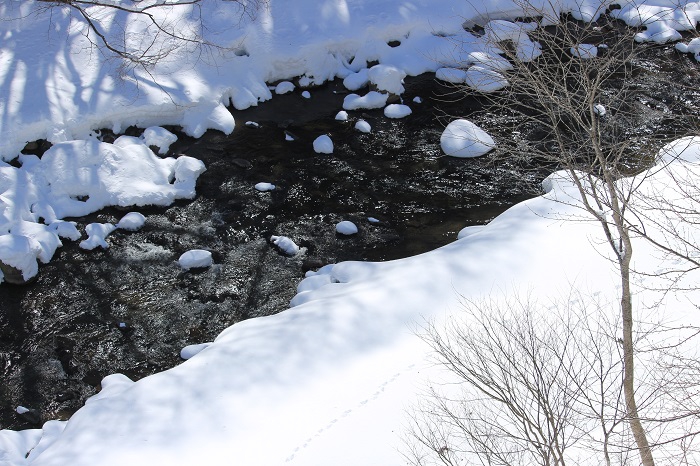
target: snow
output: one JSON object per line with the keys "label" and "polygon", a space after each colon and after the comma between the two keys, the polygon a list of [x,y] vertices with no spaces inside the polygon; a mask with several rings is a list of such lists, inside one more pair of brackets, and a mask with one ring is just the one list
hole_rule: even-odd
{"label": "snow", "polygon": [[329,154],[333,153],[334,148],[333,143],[331,139],[328,135],[321,135],[314,140],[313,144],[314,152],[324,154]]}
{"label": "snow", "polygon": [[352,73],[345,77],[343,81],[343,85],[350,91],[356,91],[366,86],[369,82],[369,78],[368,69],[364,68],[355,73]]}
{"label": "snow", "polygon": [[20,405],[21,406],[17,406],[15,410],[19,415],[27,413],[30,411],[29,409],[25,407]]}
{"label": "snow", "polygon": [[105,238],[114,231],[117,227],[110,223],[89,223],[85,228],[88,238],[79,243],[80,248],[88,250],[92,250],[100,247],[104,249],[110,248]]}
{"label": "snow", "polygon": [[584,60],[588,60],[592,59],[596,57],[598,53],[598,49],[595,45],[589,44],[578,44],[570,49],[571,54],[574,56]]}
{"label": "snow", "polygon": [[423,103],[422,102],[422,98],[419,96],[417,96],[413,98],[413,102],[419,104]]}
{"label": "snow", "polygon": [[296,244],[291,238],[284,236],[277,236],[273,235],[270,239],[273,243],[276,246],[283,252],[288,255],[293,256],[299,253],[301,249]]}
{"label": "snow", "polygon": [[257,191],[264,192],[271,191],[277,188],[274,184],[266,182],[259,182],[261,183],[257,183],[254,187]]}
{"label": "snow", "polygon": [[380,93],[375,91],[371,91],[362,97],[356,94],[349,94],[344,98],[343,107],[346,110],[370,109],[381,108],[385,106],[388,98],[388,94]]}
{"label": "snow", "polygon": [[115,228],[131,231],[136,231],[140,229],[145,223],[146,219],[144,215],[138,212],[129,212],[120,219]]}
{"label": "snow", "polygon": [[366,133],[370,133],[372,129],[370,124],[366,121],[362,119],[361,119],[357,121],[355,125],[355,129],[361,132]]}
{"label": "snow", "polygon": [[399,95],[404,92],[403,80],[406,76],[406,72],[392,65],[380,65],[382,64],[371,67],[368,71],[368,77],[371,83],[375,84],[378,90]]}
{"label": "snow", "polygon": [[453,121],[447,125],[440,138],[440,142],[443,152],[447,155],[455,157],[477,157],[485,154],[494,148],[495,144],[493,140],[486,132],[470,121],[463,119],[459,119]]}
{"label": "snow", "polygon": [[347,121],[348,119],[348,114],[346,111],[342,110],[338,112],[335,117],[335,120],[342,121]]}
{"label": "snow", "polygon": [[411,114],[412,112],[411,108],[406,105],[400,104],[390,104],[385,107],[384,111],[384,115],[388,118],[398,119],[403,118]]}
{"label": "snow", "polygon": [[185,271],[193,268],[205,268],[211,266],[213,262],[212,252],[200,249],[194,249],[185,252],[178,258],[178,263]]}
{"label": "snow", "polygon": [[601,116],[601,117],[606,115],[607,111],[605,107],[601,104],[595,104],[593,109],[595,114]]}
{"label": "snow", "polygon": [[[532,289],[535,295],[565,294],[573,285],[616,301],[616,274],[595,223],[561,220],[581,215],[569,182],[560,175],[548,178],[548,194],[514,206],[487,225],[461,230],[458,241],[426,254],[384,263],[342,262],[306,274],[289,309],[275,315],[234,324],[210,343],[185,351],[188,360],[173,369],[133,382],[117,373],[104,378],[101,391],[67,422],[49,421],[39,429],[16,432],[0,430],[0,462],[5,466],[200,464],[275,464],[312,465],[405,464],[403,434],[406,410],[416,403],[437,371],[416,331],[425,321],[440,321],[459,311],[463,299],[479,299],[492,290],[506,294]],[[196,180],[206,167],[192,157],[160,158],[149,149],[152,144],[163,155],[172,143],[162,126],[177,125],[194,138],[211,129],[230,134],[237,126],[228,105],[239,111],[274,97],[267,84],[297,78],[303,87],[340,77],[351,92],[372,84],[388,93],[402,89],[401,77],[471,64],[497,73],[509,66],[485,40],[512,41],[519,58],[533,61],[542,51],[530,38],[531,24],[505,20],[525,16],[512,1],[479,2],[418,0],[407,2],[392,0],[272,0],[254,15],[240,17],[237,3],[213,0],[189,8],[169,7],[167,19],[185,34],[197,30],[223,47],[208,54],[190,47],[174,47],[167,36],[154,37],[149,25],[128,15],[106,16],[110,37],[134,42],[155,39],[154,50],[169,50],[165,59],[149,70],[123,69],[120,61],[93,50],[83,25],[63,9],[41,10],[31,1],[0,4],[0,96],[0,160],[19,159],[17,166],[0,162],[0,261],[19,269],[26,280],[36,275],[39,261],[48,262],[65,237],[77,242],[81,232],[62,218],[87,215],[107,206],[167,205],[177,199],[194,197]],[[693,31],[700,16],[700,5],[691,2],[678,9],[672,1],[625,2],[610,14],[642,30],[636,40],[663,42],[680,38],[679,31]],[[440,142],[446,154],[460,157],[481,155],[494,147],[490,136],[465,119],[448,124]],[[696,164],[700,153],[696,139],[671,145],[659,159],[672,169]],[[371,91],[364,95],[349,94],[342,103],[345,110],[385,108],[389,94]],[[673,317],[691,325],[695,293],[673,301],[671,294],[664,296]],[[584,21],[597,18],[600,3],[565,1],[556,7]],[[94,138],[96,129],[108,128],[117,133],[132,125],[148,129],[141,138],[120,137],[113,145]],[[654,271],[665,265],[636,241],[637,270]],[[55,144],[42,158],[19,154],[26,142],[44,138]],[[86,244],[105,247],[109,224],[90,224]],[[484,39],[463,30],[464,22],[487,17],[502,18],[486,23]],[[301,249],[287,236],[271,236],[271,241],[290,256]],[[651,287],[638,290],[638,302],[657,301]],[[644,181],[664,188],[670,181],[659,172]],[[699,54],[692,40],[679,51]],[[203,30],[194,13],[201,10]],[[698,283],[696,274],[688,275],[689,283]],[[370,78],[369,63],[378,67]],[[398,39],[398,48],[386,45]],[[562,195],[569,203],[555,202]]]}
{"label": "snow", "polygon": [[540,48],[538,43],[534,42],[529,38],[528,33],[532,31],[537,27],[537,23],[518,23],[505,20],[491,20],[484,27],[486,36],[491,43],[497,43],[505,41],[511,41],[515,47],[515,56],[520,60],[527,62],[536,59],[541,53]]}
{"label": "snow", "polygon": [[281,81],[275,88],[275,93],[279,95],[280,95],[292,92],[295,88],[294,84],[292,82],[286,81]]}
{"label": "snow", "polygon": [[467,86],[479,92],[486,93],[494,92],[502,89],[508,85],[507,79],[499,73],[491,69],[476,65],[469,67],[465,73],[464,82]]}
{"label": "snow", "polygon": [[171,144],[177,141],[177,136],[162,127],[152,126],[154,127],[149,127],[144,130],[142,137],[146,145],[159,147],[159,154],[166,154],[168,151]]}
{"label": "snow", "polygon": [[212,344],[209,342],[207,343],[203,343],[199,344],[189,345],[183,348],[180,353],[180,357],[185,360],[189,359],[193,357],[198,354]]}
{"label": "snow", "polygon": [[342,235],[347,235],[345,236],[353,235],[358,233],[358,228],[353,222],[345,220],[347,221],[342,221],[336,224],[336,232]]}
{"label": "snow", "polygon": [[303,91],[301,94],[303,98],[308,99],[312,98],[311,97],[311,95],[309,91]]}
{"label": "snow", "polygon": [[452,68],[439,68],[435,73],[436,78],[443,81],[455,84],[461,84],[465,82],[466,78],[466,71],[464,70]]}

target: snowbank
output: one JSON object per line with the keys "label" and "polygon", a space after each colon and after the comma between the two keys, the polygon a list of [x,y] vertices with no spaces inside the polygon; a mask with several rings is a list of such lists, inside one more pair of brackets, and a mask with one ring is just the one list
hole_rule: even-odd
{"label": "snowbank", "polygon": [[[112,145],[94,139],[62,142],[53,146],[41,158],[31,155],[22,155],[19,159],[22,165],[18,167],[0,163],[0,261],[19,269],[26,281],[37,274],[37,260],[47,263],[62,244],[61,238],[76,240],[81,237],[74,224],[62,221],[65,217],[81,217],[109,206],[169,205],[176,199],[194,198],[196,180],[205,170],[203,162],[187,156],[160,158],[150,150],[149,143],[161,147],[171,144],[169,135],[153,128],[142,138],[121,136]],[[91,224],[85,228],[89,238],[79,244],[83,248],[109,247],[104,238],[114,230],[114,225]],[[123,222],[120,227],[129,229]]]}

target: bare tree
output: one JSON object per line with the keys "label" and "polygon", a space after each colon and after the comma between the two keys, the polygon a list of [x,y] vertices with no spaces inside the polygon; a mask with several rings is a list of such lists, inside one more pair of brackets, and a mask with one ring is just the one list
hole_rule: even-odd
{"label": "bare tree", "polygon": [[[526,1],[520,3],[524,20],[513,24],[490,20],[472,31],[485,37],[490,46],[508,60],[509,66],[484,71],[483,63],[464,63],[467,73],[473,71],[471,85],[461,87],[463,92],[480,94],[485,102],[484,121],[494,122],[495,155],[528,164],[534,160],[548,164],[575,187],[575,197],[555,189],[548,195],[557,201],[583,209],[577,220],[598,222],[620,275],[620,366],[607,361],[606,377],[619,373],[623,405],[611,405],[611,392],[605,391],[597,399],[599,405],[614,406],[614,416],[600,415],[604,461],[611,465],[610,438],[622,422],[629,428],[643,466],[654,466],[653,446],[661,448],[667,442],[685,442],[688,450],[696,435],[697,406],[689,401],[697,391],[698,382],[672,367],[698,364],[680,352],[646,348],[657,355],[657,365],[667,364],[666,376],[654,381],[654,390],[667,387],[668,400],[675,399],[689,425],[667,441],[649,442],[648,425],[663,431],[674,417],[658,411],[642,418],[639,406],[656,406],[648,389],[640,405],[635,377],[635,355],[640,351],[635,340],[635,309],[632,286],[633,240],[641,236],[663,252],[681,261],[667,276],[677,282],[680,274],[700,267],[700,252],[691,227],[697,226],[700,197],[695,174],[670,175],[679,195],[674,199],[662,198],[658,192],[647,192],[648,179],[666,169],[665,161],[683,156],[683,145],[666,146],[670,141],[689,133],[695,123],[683,109],[661,133],[659,125],[668,116],[644,105],[644,96],[633,78],[642,70],[640,64],[650,45],[635,42],[633,30],[609,18],[602,10],[587,13],[596,22],[582,22],[560,16],[561,7],[555,1],[540,8]],[[469,408],[478,398],[472,398],[457,412],[452,399],[428,407],[443,418],[418,428],[416,436],[446,464],[455,464],[451,438],[436,426],[442,422],[458,429],[476,457],[485,464],[563,464],[563,450],[571,444],[573,428],[564,417],[579,419],[578,402],[539,387],[554,385],[570,363],[555,358],[562,345],[577,345],[585,354],[599,348],[590,337],[582,339],[580,327],[566,329],[572,342],[551,344],[548,326],[542,336],[531,326],[511,328],[501,320],[491,323],[471,313],[481,333],[449,326],[447,339],[430,327],[427,340],[446,365],[490,402],[501,405],[497,415],[488,410],[486,416]],[[566,374],[564,386],[581,387],[574,399],[589,399],[586,393],[601,394],[590,385],[579,383],[576,374]],[[522,429],[507,432],[498,416],[505,415],[505,424]],[[517,364],[524,358],[528,364],[527,370],[519,371]],[[521,360],[514,360],[506,353],[517,350]],[[557,348],[544,359],[538,352]],[[532,343],[528,352],[525,344],[511,345],[519,341]],[[679,348],[679,339],[665,348]],[[597,413],[593,403],[587,409]],[[503,450],[506,443],[514,449]]]}
{"label": "bare tree", "polygon": [[[177,48],[186,47],[198,49],[205,48],[219,49],[225,47],[206,37],[207,26],[203,20],[201,7],[203,0],[134,0],[122,1],[100,0],[36,0],[39,11],[63,9],[74,15],[77,20],[85,25],[83,33],[93,46],[104,54],[123,59],[127,67],[138,67],[149,69]],[[247,17],[254,18],[259,8],[267,0],[215,0],[236,4],[240,18]],[[140,20],[142,24],[139,33],[127,31],[126,23]]]}
{"label": "bare tree", "polygon": [[614,334],[619,322],[606,320],[607,305],[573,296],[556,305],[542,306],[527,298],[464,303],[464,312],[445,326],[428,324],[422,337],[432,349],[438,366],[445,367],[447,375],[443,383],[434,386],[413,414],[411,434],[408,443],[411,447],[410,461],[418,465],[444,464],[449,465],[468,464],[505,465],[626,464],[629,450],[621,385],[621,349]]}
{"label": "bare tree", "polygon": [[[689,270],[699,265],[698,256],[687,249],[691,242],[681,235],[674,236],[676,245],[650,235],[643,222],[654,216],[644,214],[632,201],[656,170],[646,170],[656,162],[659,151],[667,142],[687,132],[690,126],[682,124],[682,116],[662,134],[652,126],[657,114],[642,104],[638,87],[632,78],[640,70],[639,61],[648,45],[635,42],[634,31],[604,16],[599,21],[586,23],[559,17],[560,9],[555,2],[540,9],[524,1],[521,5],[529,21],[515,24],[504,34],[502,23],[488,22],[482,31],[489,43],[507,59],[513,67],[494,80],[506,78],[508,85],[503,91],[486,94],[487,113],[500,115],[498,132],[495,136],[497,154],[526,163],[538,160],[562,171],[578,192],[576,199],[559,196],[556,201],[582,207],[585,212],[579,219],[591,219],[600,225],[619,272],[622,345],[622,383],[626,409],[626,416],[643,464],[649,466],[654,464],[652,450],[636,399],[634,327],[635,320],[632,281],[633,238],[643,236],[662,249],[687,261]],[[678,222],[665,222],[667,237],[679,233],[670,228]],[[675,214],[689,214],[679,207],[666,205]],[[665,201],[658,196],[649,198],[648,204]],[[464,89],[468,93],[480,92],[477,87]],[[484,73],[480,84],[492,74]],[[604,11],[591,14],[594,18]],[[624,182],[620,180],[635,174]]]}

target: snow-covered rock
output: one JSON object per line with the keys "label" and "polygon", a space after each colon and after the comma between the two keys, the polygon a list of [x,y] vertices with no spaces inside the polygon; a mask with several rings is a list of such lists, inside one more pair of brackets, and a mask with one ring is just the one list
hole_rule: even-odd
{"label": "snow-covered rock", "polygon": [[492,138],[483,130],[473,123],[465,119],[460,119],[450,122],[443,132],[440,139],[441,147],[445,154],[454,157],[477,157],[485,154],[494,148],[495,144]]}
{"label": "snow-covered rock", "polygon": [[386,106],[384,110],[384,114],[387,118],[391,118],[398,119],[403,118],[411,114],[412,112],[411,108],[405,105],[401,104],[391,104]]}
{"label": "snow-covered rock", "polygon": [[85,228],[86,233],[88,234],[88,238],[80,242],[79,247],[88,250],[92,250],[98,247],[106,249],[110,247],[106,241],[106,237],[116,229],[116,226],[110,223],[90,223]]}
{"label": "snow-covered rock", "polygon": [[358,228],[353,222],[345,220],[347,221],[342,221],[336,224],[336,232],[342,235],[347,235],[345,236],[353,235],[358,233]]}
{"label": "snow-covered rock", "polygon": [[276,94],[281,95],[292,92],[295,88],[294,84],[292,82],[288,81],[281,81],[275,88],[275,92]]}
{"label": "snow-covered rock", "polygon": [[369,81],[376,85],[378,90],[387,92],[398,95],[402,94],[404,91],[403,80],[406,76],[406,72],[394,66],[381,64],[371,67],[368,71]]}
{"label": "snow-covered rock", "polygon": [[346,111],[342,110],[338,112],[335,117],[335,120],[342,121],[347,121],[348,119],[348,114]]}
{"label": "snow-covered rock", "polygon": [[579,44],[570,48],[570,53],[574,56],[584,60],[592,59],[596,57],[598,53],[598,49],[595,45],[591,44],[587,44]]}
{"label": "snow-covered rock", "polygon": [[371,131],[371,126],[368,122],[363,119],[361,119],[357,121],[355,125],[355,129],[361,132],[366,133],[370,133]]}
{"label": "snow-covered rock", "polygon": [[271,191],[277,188],[274,184],[267,182],[259,182],[261,183],[257,183],[254,187],[257,191],[264,192]]}
{"label": "snow-covered rock", "polygon": [[465,82],[466,76],[466,71],[461,69],[451,68],[439,68],[435,73],[436,78],[443,81],[455,84],[461,84]]}
{"label": "snow-covered rock", "polygon": [[287,255],[293,256],[300,252],[299,246],[290,238],[286,236],[277,236],[273,235],[270,239],[274,245]]}
{"label": "snow-covered rock", "polygon": [[159,154],[166,154],[168,151],[171,144],[177,141],[177,136],[161,127],[153,126],[145,129],[142,136],[142,137],[147,146],[154,146],[159,148]]}
{"label": "snow-covered rock", "polygon": [[116,228],[125,230],[130,231],[136,231],[140,229],[145,223],[146,219],[144,215],[138,212],[129,212],[121,218],[119,222],[117,223]]}
{"label": "snow-covered rock", "polygon": [[464,81],[466,85],[475,90],[480,92],[487,93],[494,92],[504,88],[508,85],[507,79],[499,73],[491,69],[475,65],[469,68],[465,73],[465,77]]}
{"label": "snow-covered rock", "polygon": [[343,107],[346,110],[369,109],[381,108],[385,106],[388,98],[388,94],[376,92],[377,91],[371,91],[364,96],[360,96],[356,94],[349,94],[344,98]]}
{"label": "snow-covered rock", "polygon": [[328,135],[321,135],[314,140],[313,144],[314,152],[324,154],[329,154],[333,153],[334,149],[333,143],[331,139]]}
{"label": "snow-covered rock", "polygon": [[213,262],[212,252],[200,249],[194,249],[185,252],[178,258],[178,263],[185,271],[193,268],[205,268],[211,266]]}

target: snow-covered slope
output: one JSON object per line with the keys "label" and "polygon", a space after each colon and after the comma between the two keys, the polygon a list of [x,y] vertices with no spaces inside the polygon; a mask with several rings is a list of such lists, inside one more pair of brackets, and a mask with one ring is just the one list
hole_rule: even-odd
{"label": "snow-covered slope", "polygon": [[[566,183],[557,182],[548,195],[515,206],[484,228],[470,230],[458,241],[430,253],[387,263],[346,262],[323,269],[303,281],[289,311],[236,324],[180,366],[134,383],[117,373],[104,379],[101,391],[67,422],[50,421],[40,430],[0,431],[0,465],[265,465],[405,465],[403,439],[406,413],[437,369],[428,363],[426,346],[416,334],[427,319],[439,321],[460,310],[462,298],[505,295],[530,290],[537,297],[566,296],[572,286],[614,301],[617,293],[614,264],[610,262],[595,223],[572,221],[575,207],[551,201],[551,195],[567,195]],[[202,3],[208,38],[231,50],[213,49],[203,56],[185,48],[175,50],[148,75],[137,68],[120,79],[118,63],[88,49],[79,24],[60,12],[37,12],[35,2],[4,2],[0,9],[3,20],[0,50],[0,154],[6,161],[15,157],[27,141],[43,137],[58,144],[54,152],[73,148],[78,153],[113,161],[118,150],[102,146],[89,135],[97,127],[123,128],[129,125],[180,124],[195,137],[208,128],[232,132],[235,119],[223,105],[245,108],[272,97],[266,83],[303,75],[307,84],[357,72],[375,60],[411,75],[448,66],[467,52],[485,52],[483,42],[463,31],[462,22],[491,13],[498,17],[519,16],[515,3],[505,1],[479,2],[420,0],[272,0],[252,18],[241,16],[233,3],[213,0]],[[174,161],[152,162],[153,179],[178,177]],[[640,242],[635,252],[640,268],[655,271],[661,266]],[[570,2],[563,9],[590,20],[597,4]],[[622,10],[621,16],[653,18],[667,7],[660,1],[656,8]],[[190,160],[183,164],[188,190],[202,167]],[[674,304],[674,317],[688,322],[691,298]],[[20,204],[9,187],[2,194],[4,213]],[[174,20],[197,27],[190,11],[172,12]],[[147,155],[147,146],[125,138],[123,147]],[[23,171],[49,162],[26,156]],[[654,27],[667,32],[684,25],[656,22]],[[18,168],[3,164],[2,171],[17,176]],[[157,185],[149,196],[164,196]],[[101,200],[106,190],[90,196]],[[398,48],[386,43],[399,40]]]}

